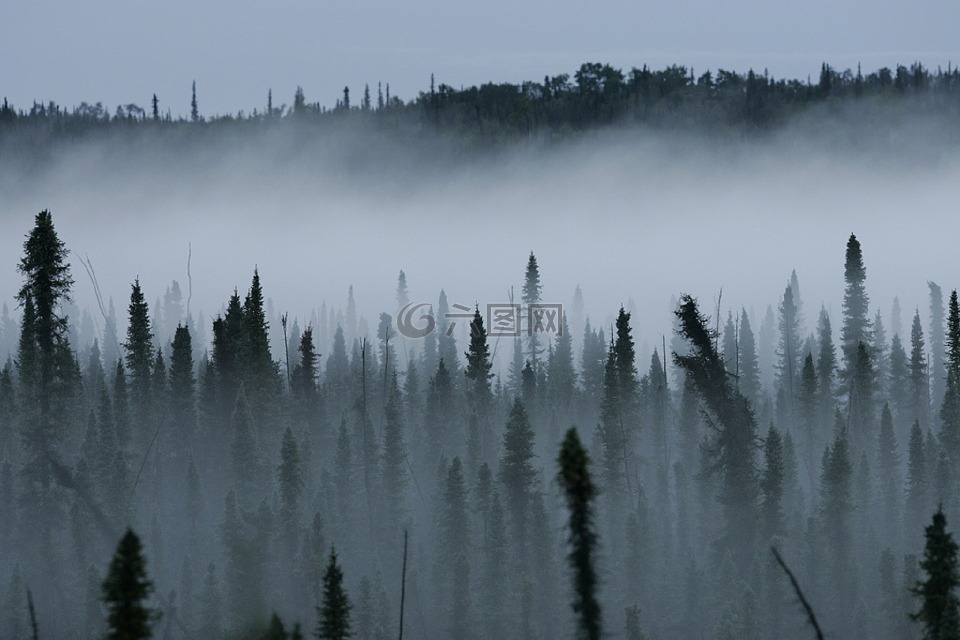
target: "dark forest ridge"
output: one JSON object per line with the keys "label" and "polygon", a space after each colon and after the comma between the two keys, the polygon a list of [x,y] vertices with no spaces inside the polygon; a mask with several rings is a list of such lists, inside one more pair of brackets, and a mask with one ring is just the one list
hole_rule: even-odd
{"label": "dark forest ridge", "polygon": [[272,121],[295,120],[343,124],[345,119],[360,126],[408,134],[432,129],[481,146],[536,136],[564,137],[572,132],[606,126],[748,131],[768,131],[815,105],[870,100],[892,105],[912,98],[909,106],[956,111],[960,103],[960,71],[954,68],[930,70],[918,63],[864,74],[859,69],[839,71],[824,63],[818,80],[778,79],[751,70],[745,74],[720,69],[696,75],[693,68],[677,65],[654,71],[645,66],[624,71],[606,64],[585,63],[572,75],[564,74],[519,84],[491,83],[459,89],[431,80],[430,88],[408,102],[390,94],[390,84],[382,84],[354,93],[346,86],[332,109],[307,99],[298,86],[291,104],[279,104],[268,91],[266,105],[232,115],[203,116],[201,92],[194,83],[189,115],[173,117],[173,109],[154,94],[146,108],[134,103],[117,106],[115,111],[99,102],[66,108],[53,103],[35,103],[27,110],[4,101],[0,111],[0,138],[14,132],[27,132],[32,140],[71,138],[102,130],[178,126],[255,126]]}

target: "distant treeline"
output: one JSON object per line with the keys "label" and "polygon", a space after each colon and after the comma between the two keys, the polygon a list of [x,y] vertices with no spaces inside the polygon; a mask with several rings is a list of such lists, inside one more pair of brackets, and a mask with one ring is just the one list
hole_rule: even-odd
{"label": "distant treeline", "polygon": [[431,79],[430,87],[408,102],[390,94],[389,84],[367,85],[358,99],[346,86],[332,109],[307,100],[298,86],[291,104],[276,104],[270,92],[265,107],[230,115],[203,116],[195,82],[188,116],[173,116],[170,107],[154,94],[145,108],[135,103],[118,105],[114,111],[100,102],[65,108],[53,102],[32,104],[27,110],[4,101],[0,111],[0,139],[14,132],[29,132],[35,141],[80,137],[105,130],[141,129],[148,127],[198,127],[255,126],[270,122],[296,120],[328,124],[345,123],[404,133],[438,131],[485,147],[533,137],[550,139],[604,126],[756,132],[770,131],[813,105],[867,99],[889,103],[917,97],[923,106],[956,110],[960,103],[960,72],[954,68],[931,70],[919,63],[863,74],[860,69],[839,71],[824,63],[817,79],[779,79],[751,70],[745,74],[720,69],[696,75],[693,69],[676,64],[657,71],[644,66],[626,71],[602,63],[585,63],[572,75],[566,74],[520,83],[490,83],[458,89]]}

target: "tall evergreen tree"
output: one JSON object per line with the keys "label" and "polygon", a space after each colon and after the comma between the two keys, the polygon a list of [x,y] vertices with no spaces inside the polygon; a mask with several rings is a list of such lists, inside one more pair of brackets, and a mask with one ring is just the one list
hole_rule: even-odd
{"label": "tall evergreen tree", "polygon": [[525,564],[527,540],[527,519],[530,496],[537,473],[532,465],[534,440],[534,433],[523,404],[519,399],[515,399],[504,431],[502,456],[500,462],[499,479],[503,489],[508,514],[514,533],[513,539],[515,543],[521,565]]}
{"label": "tall evergreen tree", "polygon": [[899,334],[894,334],[891,345],[889,368],[887,384],[888,388],[888,395],[895,415],[899,424],[909,421],[909,408],[908,392],[909,384],[909,364],[907,355]]}
{"label": "tall evergreen tree", "polygon": [[405,509],[404,505],[407,485],[406,452],[404,437],[403,398],[400,390],[396,370],[392,374],[386,402],[383,435],[383,449],[380,468],[380,476],[385,510],[388,539],[393,539],[394,534],[398,532]]}
{"label": "tall evergreen tree", "polygon": [[878,308],[873,321],[873,338],[872,342],[869,346],[875,367],[877,382],[877,391],[884,396],[886,389],[886,380],[888,379],[889,359],[889,350],[887,342],[887,334],[880,310]]}
{"label": "tall evergreen tree", "polygon": [[102,585],[102,598],[108,609],[108,630],[106,636],[107,640],[138,640],[152,637],[151,622],[160,616],[145,603],[153,591],[153,583],[147,578],[146,561],[139,538],[131,529],[127,529],[119,544],[111,562],[108,573]]}
{"label": "tall evergreen tree", "polygon": [[907,481],[906,492],[907,518],[905,525],[909,528],[919,525],[925,512],[927,512],[929,496],[928,463],[923,436],[919,421],[915,420],[911,429],[908,447]]}
{"label": "tall evergreen tree", "polygon": [[795,398],[800,386],[800,374],[801,352],[798,311],[795,305],[792,287],[786,286],[779,309],[779,342],[777,350],[777,368],[778,386],[786,401],[785,407],[788,418],[788,426],[793,426],[795,418]]}
{"label": "tall evergreen tree", "polygon": [[[766,311],[758,329],[757,340],[757,349],[759,368],[762,378],[762,386],[769,391],[772,389],[774,364],[776,329],[776,319],[771,305],[767,305]],[[674,352],[683,353],[675,348]],[[680,327],[675,326],[675,331]]]}
{"label": "tall evergreen tree", "polygon": [[635,360],[635,351],[630,322],[631,314],[621,306],[616,321],[616,337],[613,352],[617,377],[618,393],[624,425],[629,435],[635,437],[639,428],[638,419],[638,384]]}
{"label": "tall evergreen tree", "polygon": [[958,300],[957,289],[951,292],[948,307],[947,331],[946,340],[946,384],[940,411],[941,428],[940,435],[941,442],[947,453],[954,464],[960,463],[960,304]]}
{"label": "tall evergreen tree", "polygon": [[800,438],[806,456],[810,458],[821,443],[822,434],[820,428],[820,418],[821,412],[816,373],[812,354],[808,352],[804,360],[799,382],[799,387],[797,395],[797,415]]}
{"label": "tall evergreen tree", "polygon": [[140,432],[135,434],[136,442],[143,445],[147,437],[146,427],[150,416],[150,387],[152,375],[153,355],[153,335],[150,322],[149,307],[146,302],[138,279],[131,285],[131,294],[128,312],[129,316],[126,341],[123,345],[126,351],[126,362],[130,375],[130,384],[133,416]]}
{"label": "tall evergreen tree", "polygon": [[729,373],[736,378],[739,386],[739,346],[738,331],[734,319],[732,311],[728,309],[728,314],[722,335],[723,342],[722,353],[725,365]]}
{"label": "tall evergreen tree", "polygon": [[583,640],[599,640],[602,635],[601,609],[597,596],[598,581],[595,556],[598,541],[594,526],[593,501],[596,495],[596,489],[591,478],[588,456],[580,441],[575,428],[570,428],[565,436],[558,459],[558,480],[564,492],[569,513],[568,540],[570,547],[569,560],[573,575],[574,597],[572,607],[578,618],[578,630],[577,637]]}
{"label": "tall evergreen tree", "polygon": [[470,620],[470,583],[468,558],[470,542],[467,495],[460,458],[455,457],[449,467],[443,491],[443,502],[439,525],[439,551],[438,558],[442,580],[438,586],[440,590],[438,595],[445,606],[447,637],[456,638],[470,638],[472,627]]}
{"label": "tall evergreen tree", "polygon": [[833,413],[834,405],[836,362],[836,350],[834,344],[830,318],[825,308],[821,307],[818,323],[817,334],[818,346],[817,365],[818,385],[821,397],[822,415],[829,416]]}
{"label": "tall evergreen tree", "polygon": [[922,427],[929,428],[929,407],[930,399],[928,365],[926,357],[925,345],[919,311],[914,316],[911,332],[911,350],[909,364],[909,398],[908,402],[911,420],[919,420]]}
{"label": "tall evergreen tree", "polygon": [[232,474],[232,479],[236,486],[241,500],[247,507],[255,494],[263,488],[257,486],[261,479],[260,468],[261,461],[259,454],[254,420],[249,406],[244,388],[242,388],[236,400],[231,420],[232,426],[232,434],[230,450],[230,467]]}
{"label": "tall evergreen tree", "polygon": [[228,302],[226,312],[223,317],[219,317],[212,322],[213,343],[210,363],[215,374],[215,385],[210,390],[215,401],[214,418],[216,426],[225,431],[229,425],[229,417],[235,404],[241,381],[240,363],[243,338],[243,310],[238,293],[235,289]]}
{"label": "tall evergreen tree", "polygon": [[463,434],[455,431],[453,426],[460,423],[453,418],[455,410],[453,388],[445,359],[441,358],[435,374],[430,381],[427,393],[424,420],[424,430],[429,442],[428,463],[432,465],[442,451],[458,450]]}
{"label": "tall evergreen tree", "polygon": [[868,315],[869,299],[865,287],[866,272],[863,261],[861,246],[855,235],[852,233],[847,243],[844,275],[846,284],[843,301],[843,324],[841,330],[841,341],[844,367],[843,372],[846,377],[852,375],[856,360],[858,345],[861,341],[869,345],[871,341],[871,329]]}
{"label": "tall evergreen tree", "polygon": [[25,279],[16,297],[23,306],[18,354],[20,426],[23,466],[19,473],[21,521],[31,559],[48,573],[40,589],[40,597],[53,596],[54,585],[63,577],[59,566],[50,552],[56,532],[63,529],[62,502],[55,476],[62,478],[61,448],[69,430],[74,391],[79,377],[75,357],[70,350],[68,317],[61,315],[64,304],[69,301],[73,282],[67,261],[68,251],[56,233],[49,210],[36,215],[34,226],[23,244],[23,254],[17,270]]}
{"label": "tall evergreen tree", "polygon": [[349,363],[346,348],[345,333],[342,327],[338,325],[334,333],[331,351],[326,363],[324,384],[325,392],[324,397],[329,399],[331,416],[336,417],[340,415],[344,407],[344,396],[348,393],[349,381]]}
{"label": "tall evergreen tree", "polygon": [[882,531],[886,531],[885,540],[895,540],[899,538],[899,530],[900,506],[902,501],[901,490],[902,485],[900,473],[900,459],[894,427],[892,414],[888,403],[884,403],[881,414],[878,442],[878,469],[880,484],[881,503],[883,512],[882,520],[883,524]]}
{"label": "tall evergreen tree", "polygon": [[315,348],[313,340],[313,327],[307,327],[301,335],[298,347],[299,359],[295,365],[291,377],[291,393],[293,397],[295,406],[295,414],[302,424],[310,426],[314,425],[318,416],[320,398],[317,385],[319,373],[317,364],[320,357]]}
{"label": "tall evergreen tree", "polygon": [[170,414],[175,433],[175,445],[179,455],[183,455],[188,451],[193,439],[196,425],[196,400],[193,356],[190,332],[187,326],[177,324],[172,345],[169,387],[170,395]]}
{"label": "tall evergreen tree", "polygon": [[701,314],[695,300],[687,295],[683,295],[676,314],[680,322],[680,334],[690,345],[690,355],[674,354],[674,361],[685,372],[704,402],[707,417],[715,433],[715,440],[710,449],[714,457],[713,468],[721,474],[719,499],[724,511],[723,547],[735,554],[737,567],[745,572],[749,561],[748,549],[756,531],[757,515],[756,509],[758,489],[753,463],[755,452],[756,423],[753,411],[748,402],[730,383],[720,356],[716,351],[714,333],[708,327],[708,319]]}
{"label": "tall evergreen tree", "polygon": [[945,335],[944,331],[945,313],[941,287],[932,281],[927,281],[930,299],[930,325],[928,334],[930,350],[930,396],[935,407],[942,404],[947,376],[945,357]]}
{"label": "tall evergreen tree", "polygon": [[331,546],[329,558],[323,581],[323,600],[321,605],[317,607],[318,626],[314,634],[319,640],[342,640],[351,637],[350,612],[351,608],[348,597],[343,585],[343,574],[337,558],[336,550]]}
{"label": "tall evergreen tree", "polygon": [[487,630],[491,637],[500,637],[505,624],[503,613],[503,604],[505,597],[504,585],[508,579],[507,537],[503,511],[498,492],[494,489],[491,496],[488,519],[485,527],[488,534],[484,547],[483,572],[481,579],[480,613],[481,621],[480,628]]}
{"label": "tall evergreen tree", "polygon": [[581,381],[585,400],[588,405],[588,412],[593,413],[600,404],[602,392],[604,366],[607,360],[607,345],[604,338],[602,328],[598,333],[592,330],[589,318],[586,319],[581,354]]}
{"label": "tall evergreen tree", "polygon": [[54,392],[54,384],[58,376],[63,375],[58,369],[64,349],[68,350],[68,318],[60,315],[61,304],[70,300],[70,292],[73,282],[67,261],[68,251],[56,233],[50,212],[45,210],[36,215],[35,225],[23,245],[24,252],[17,269],[24,278],[24,282],[17,295],[18,301],[26,307],[28,299],[33,308],[30,318],[25,318],[21,326],[21,336],[28,336],[31,344],[35,345],[38,361],[38,397],[42,405],[47,404],[43,396]]}
{"label": "tall evergreen tree", "polygon": [[831,602],[828,612],[832,627],[839,629],[850,629],[850,620],[846,616],[855,604],[854,585],[850,576],[853,569],[851,521],[853,506],[852,480],[853,468],[850,458],[845,430],[840,428],[833,442],[824,452],[820,484],[820,500],[819,517],[825,548],[829,550],[829,588],[839,596]]}
{"label": "tall evergreen tree", "polygon": [[493,399],[489,380],[493,377],[489,346],[487,342],[487,333],[477,305],[470,327],[470,339],[469,350],[465,353],[466,361],[465,376],[469,380],[468,397],[471,407],[471,430],[476,437],[476,445],[480,447],[485,458],[493,448],[492,429],[489,420],[490,405]]}
{"label": "tall evergreen tree", "polygon": [[399,310],[404,308],[410,302],[406,276],[403,270],[401,270],[398,277],[397,290],[396,294],[397,308]]}
{"label": "tall evergreen tree", "polygon": [[526,360],[530,362],[534,372],[538,372],[539,359],[542,352],[538,332],[533,330],[535,321],[531,314],[531,305],[540,304],[542,288],[538,264],[533,252],[531,251],[526,267],[524,284],[522,288],[522,302],[526,307],[523,312],[527,320],[528,331]]}
{"label": "tall evergreen tree", "polygon": [[760,395],[760,378],[758,357],[754,335],[746,309],[741,309],[739,332],[739,367],[738,371],[739,377],[738,389],[754,407],[758,406]]}
{"label": "tall evergreen tree", "polygon": [[397,369],[398,364],[396,350],[392,342],[396,335],[392,327],[393,323],[393,319],[391,315],[386,313],[381,313],[379,317],[379,322],[377,330],[377,337],[380,360],[383,364],[383,368],[386,376],[389,376],[389,372]]}
{"label": "tall evergreen tree", "polygon": [[[23,308],[21,319],[21,328],[17,352],[17,358],[18,380],[20,384],[20,390],[24,400],[29,404],[40,395],[40,360],[36,334],[37,323],[36,310],[32,295],[28,292],[22,296],[21,304]],[[35,405],[27,404],[28,408]]]}
{"label": "tall evergreen tree", "polygon": [[[617,374],[615,345],[611,342],[604,371],[598,432],[603,449],[604,484],[606,489],[606,495],[612,500],[619,500],[622,496],[625,484],[629,477],[627,466],[627,442],[621,398],[621,390]],[[613,505],[615,511],[619,505]]]}
{"label": "tall evergreen tree", "polygon": [[764,445],[764,465],[760,481],[760,485],[762,497],[761,506],[765,539],[770,540],[783,533],[783,508],[782,504],[784,489],[784,467],[782,439],[778,430],[772,424],[768,430]]}
{"label": "tall evergreen tree", "polygon": [[574,406],[577,376],[574,366],[573,342],[565,311],[561,317],[561,331],[554,343],[553,357],[548,373],[548,396],[553,415],[555,420],[568,415],[572,406]]}
{"label": "tall evergreen tree", "polygon": [[854,444],[859,448],[875,441],[875,406],[875,373],[870,350],[862,341],[858,346],[850,381],[849,410],[849,424],[850,436]]}
{"label": "tall evergreen tree", "polygon": [[652,432],[652,439],[653,449],[662,460],[666,460],[668,456],[667,444],[668,434],[668,417],[670,412],[668,381],[658,350],[655,348],[651,358],[649,371],[641,383],[641,403],[646,409],[643,423],[649,426]]}
{"label": "tall evergreen tree", "polygon": [[129,445],[131,436],[130,429],[130,418],[127,387],[126,374],[121,360],[117,359],[115,373],[113,383],[113,404],[115,428],[119,445],[124,448]]}
{"label": "tall evergreen tree", "polygon": [[252,413],[258,421],[263,421],[278,391],[279,373],[277,363],[272,360],[269,344],[269,324],[266,318],[263,293],[258,270],[255,268],[250,289],[244,300],[242,317],[243,327],[243,338],[240,351],[242,367],[242,380],[245,385]]}
{"label": "tall evergreen tree", "polygon": [[912,619],[923,624],[923,640],[955,640],[960,637],[960,602],[955,591],[960,584],[960,572],[957,559],[958,547],[951,534],[946,529],[946,519],[941,508],[932,517],[932,523],[924,529],[926,541],[923,560],[919,564],[927,576],[926,580],[918,581],[912,590],[913,594],[921,599],[920,610],[910,615]]}

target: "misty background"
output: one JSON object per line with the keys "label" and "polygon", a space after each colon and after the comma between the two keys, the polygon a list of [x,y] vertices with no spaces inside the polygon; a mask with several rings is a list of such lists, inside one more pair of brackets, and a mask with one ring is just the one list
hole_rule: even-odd
{"label": "misty background", "polygon": [[[175,279],[186,288],[188,251],[192,253],[193,313],[217,314],[234,287],[242,287],[256,265],[277,310],[302,320],[322,302],[342,308],[351,284],[360,313],[372,322],[393,298],[397,271],[405,270],[413,301],[434,302],[442,287],[452,302],[469,305],[504,302],[521,284],[517,265],[533,250],[545,274],[544,300],[569,305],[579,284],[590,318],[608,328],[621,303],[633,309],[638,343],[656,345],[669,330],[671,299],[685,291],[713,301],[723,289],[722,307],[763,313],[794,269],[803,280],[805,300],[839,313],[842,275],[836,249],[851,231],[863,240],[870,265],[872,301],[886,309],[898,295],[903,309],[924,308],[924,282],[947,282],[954,266],[951,235],[929,231],[951,224],[960,192],[960,168],[949,121],[898,115],[884,123],[885,110],[867,109],[868,119],[854,106],[843,107],[852,115],[811,116],[761,139],[630,130],[600,132],[556,144],[518,147],[451,158],[441,143],[426,140],[405,149],[390,140],[332,132],[297,136],[295,126],[244,140],[219,139],[182,151],[144,141],[135,144],[94,140],[71,145],[23,179],[11,180],[0,193],[0,249],[15,257],[23,241],[23,220],[45,207],[56,213],[59,232],[72,250],[93,261],[103,295],[119,304],[137,275],[151,305]],[[93,304],[90,278],[75,268],[75,297],[80,307]],[[20,285],[15,271],[0,273],[0,288],[9,304]],[[7,156],[5,174],[16,175],[16,157]]]}

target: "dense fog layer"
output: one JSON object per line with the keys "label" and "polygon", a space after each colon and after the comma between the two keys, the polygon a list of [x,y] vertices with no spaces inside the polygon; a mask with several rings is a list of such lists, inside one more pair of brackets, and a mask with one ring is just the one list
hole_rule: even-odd
{"label": "dense fog layer", "polygon": [[[397,636],[403,529],[410,534],[408,637],[548,638],[573,636],[564,503],[556,478],[560,437],[573,424],[588,447],[597,484],[600,590],[606,637],[809,638],[805,620],[767,547],[776,543],[797,573],[833,638],[908,638],[923,529],[939,500],[951,524],[958,519],[951,428],[939,415],[945,395],[945,306],[956,281],[955,221],[960,194],[960,155],[948,122],[854,104],[815,110],[776,133],[755,137],[612,130],[464,155],[442,139],[406,144],[370,133],[300,131],[292,124],[247,137],[208,137],[163,144],[148,136],[67,143],[45,162],[20,166],[14,153],[0,159],[0,297],[8,308],[0,327],[0,358],[9,363],[0,409],[4,555],[0,557],[1,637],[26,630],[23,584],[33,590],[43,638],[94,637],[104,629],[98,588],[118,538],[128,524],[141,533],[160,611],[155,637],[260,637],[272,612],[313,632],[328,547],[340,553],[357,638]],[[58,390],[60,436],[46,447],[30,443],[30,384],[21,373],[17,266],[37,213],[47,208],[69,255],[74,282],[66,332],[81,375]],[[525,297],[534,255],[543,303],[562,303],[569,323],[566,337],[489,338],[491,386],[470,379],[468,317],[447,336],[382,338],[381,313],[396,317],[401,269],[411,302],[479,307]],[[674,313],[683,293],[696,297],[730,377],[722,392],[686,380],[672,353],[690,353]],[[843,299],[850,286],[850,243],[859,241],[866,270],[867,318],[882,325],[863,333],[865,364],[854,363]],[[150,359],[139,388],[127,310],[136,279],[148,306]],[[732,425],[746,433],[742,492],[732,498],[716,435]],[[186,353],[194,379],[179,386],[168,367]],[[299,338],[309,327],[319,358],[310,374]],[[269,352],[255,351],[258,327],[241,323],[262,311]],[[52,455],[55,480],[39,481],[31,461]],[[913,379],[895,368],[894,340],[911,360]],[[179,352],[170,344],[182,322],[194,341]],[[119,401],[117,359],[124,359],[129,394]],[[755,366],[759,388],[740,388],[740,372]],[[753,361],[739,349],[747,318]]]}
{"label": "dense fog layer", "polygon": [[[656,342],[667,329],[671,298],[687,291],[713,300],[723,288],[723,308],[745,307],[761,314],[796,268],[808,302],[838,311],[842,274],[837,250],[851,231],[863,239],[869,261],[873,302],[887,308],[898,294],[905,309],[923,305],[923,282],[949,280],[951,234],[931,232],[948,225],[955,212],[960,169],[953,142],[934,124],[896,119],[891,127],[858,125],[861,113],[841,117],[811,117],[780,134],[759,140],[627,132],[592,135],[586,140],[459,159],[423,143],[405,152],[393,143],[358,134],[356,139],[331,134],[301,141],[287,130],[240,143],[158,150],[148,143],[76,144],[44,168],[0,192],[3,254],[17,256],[28,216],[49,207],[69,248],[92,260],[104,295],[120,303],[137,275],[151,304],[175,278],[185,287],[188,250],[192,247],[193,311],[214,315],[235,286],[243,286],[257,265],[277,309],[303,319],[322,302],[341,308],[352,283],[361,313],[370,319],[391,307],[398,270],[405,270],[414,299],[434,302],[441,288],[459,304],[503,302],[510,287],[519,287],[524,257],[533,250],[545,271],[544,300],[569,304],[579,284],[593,321],[608,324],[619,305],[633,301],[640,341]],[[81,305],[92,304],[89,279],[78,269],[76,296]],[[8,301],[20,283],[9,268],[0,281]]]}

